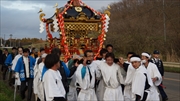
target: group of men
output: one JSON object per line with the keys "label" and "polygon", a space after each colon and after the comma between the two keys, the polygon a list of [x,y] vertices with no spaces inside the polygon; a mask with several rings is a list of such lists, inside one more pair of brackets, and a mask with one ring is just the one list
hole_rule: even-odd
{"label": "group of men", "polygon": [[[122,57],[116,59],[113,53],[113,46],[109,44],[104,48],[100,52],[100,56],[94,59],[94,54],[92,50],[84,50],[84,56],[74,55],[69,59],[67,63],[60,60],[61,54],[60,49],[56,48],[52,49],[50,54],[46,54],[43,48],[40,51],[39,55],[37,55],[37,51],[35,51],[34,55],[30,55],[30,50],[26,48],[18,48],[18,55],[7,55],[7,58],[3,63],[11,70],[14,71],[15,77],[16,82],[14,84],[20,86],[20,90],[22,99],[26,98],[25,97],[25,91],[28,89],[27,101],[31,101],[32,92],[34,91],[36,101],[109,101],[113,100],[118,101],[160,101],[159,92],[161,96],[163,101],[166,101],[168,98],[164,91],[162,83],[164,74],[164,69],[162,61],[159,58],[159,51],[155,50],[153,53],[153,59],[149,53],[145,52],[141,53],[141,57],[133,52],[128,52],[127,57],[126,63]],[[3,71],[7,71],[7,70],[3,67]],[[12,58],[7,59],[11,56]]]}
{"label": "group of men", "polygon": [[[39,53],[38,49],[32,48],[31,50],[27,48],[19,47],[18,48],[14,47],[13,47],[10,54],[8,51],[8,49],[3,49],[3,54],[1,50],[1,56],[0,54],[1,60],[1,65],[2,79],[5,80],[3,81],[8,80],[8,82],[9,86],[17,88],[20,92],[22,99],[25,99],[25,93],[28,88],[28,91],[27,100],[30,101],[33,90],[34,72],[34,67],[37,62],[41,63],[46,54],[44,48],[41,48]],[[35,61],[38,60],[40,61]]]}

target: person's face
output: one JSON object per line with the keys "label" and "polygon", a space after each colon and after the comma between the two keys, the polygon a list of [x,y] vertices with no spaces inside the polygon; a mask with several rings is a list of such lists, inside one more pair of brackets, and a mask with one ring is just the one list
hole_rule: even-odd
{"label": "person's face", "polygon": [[19,48],[18,51],[19,54],[23,54],[23,52],[22,48]]}
{"label": "person's face", "polygon": [[2,53],[7,54],[7,51],[5,50],[2,51],[4,52]]}
{"label": "person's face", "polygon": [[45,60],[45,58],[42,58],[42,62],[46,61]]}
{"label": "person's face", "polygon": [[87,52],[87,60],[93,61],[94,55],[92,52]]}
{"label": "person's face", "polygon": [[29,55],[29,52],[25,52],[22,54],[26,57],[30,56]]}
{"label": "person's face", "polygon": [[155,58],[159,58],[159,54],[153,54],[154,59]]}
{"label": "person's face", "polygon": [[33,53],[36,55],[38,55],[38,52]]}
{"label": "person's face", "polygon": [[57,70],[58,69],[60,68],[60,62],[57,62],[55,65]]}
{"label": "person's face", "polygon": [[16,53],[16,49],[13,49],[12,52],[13,53],[15,54]]}
{"label": "person's face", "polygon": [[46,51],[41,51],[41,55],[43,55],[45,52]]}
{"label": "person's face", "polygon": [[149,59],[145,56],[141,56],[141,60],[147,60]]}
{"label": "person's face", "polygon": [[103,53],[102,57],[105,58],[105,57],[107,53]]}
{"label": "person's face", "polygon": [[133,61],[135,62],[131,62],[133,67],[136,69],[139,68],[139,67],[141,63],[138,61]]}
{"label": "person's face", "polygon": [[32,53],[35,54],[35,50],[36,49],[32,50]]}
{"label": "person's face", "polygon": [[107,47],[108,52],[111,53],[113,52],[113,48],[111,47]]}
{"label": "person's face", "polygon": [[106,57],[106,62],[110,67],[114,62],[113,58],[109,57],[107,59]]}
{"label": "person's face", "polygon": [[130,61],[130,57],[134,54],[128,54],[127,59],[129,63]]}

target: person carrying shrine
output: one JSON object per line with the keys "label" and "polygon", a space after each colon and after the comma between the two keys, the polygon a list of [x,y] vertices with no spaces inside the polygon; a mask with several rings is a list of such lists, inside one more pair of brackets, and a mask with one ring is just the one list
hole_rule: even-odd
{"label": "person carrying shrine", "polygon": [[45,61],[44,63],[47,69],[47,71],[45,72],[42,80],[43,84],[43,89],[42,89],[44,92],[45,100],[42,101],[66,101],[65,96],[66,92],[62,82],[62,77],[58,69],[61,68],[59,58],[59,56],[55,54],[48,54],[46,57]]}
{"label": "person carrying shrine", "polygon": [[107,43],[106,48],[109,53],[113,53],[113,45],[109,44],[108,45]]}
{"label": "person carrying shrine", "polygon": [[25,92],[28,88],[28,92],[27,101],[31,101],[32,89],[33,85],[34,71],[35,59],[33,57],[29,56],[29,49],[27,48],[26,47],[23,51],[23,56],[19,58],[14,70],[14,71],[19,73],[19,75],[21,83],[21,90],[20,88],[21,94],[21,98],[24,99],[25,99]]}
{"label": "person carrying shrine", "polygon": [[[60,68],[58,69],[60,73],[62,78],[62,82],[66,92],[66,97],[64,98],[67,98],[67,94],[69,91],[69,86],[67,78],[72,76],[75,72],[76,71],[76,67],[73,67],[69,69],[68,68],[64,62],[62,61],[60,61]],[[61,52],[59,48],[53,48],[51,52],[51,54],[55,54],[59,56],[60,59],[61,55]],[[42,72],[42,79],[45,73],[48,69],[47,70],[46,66],[44,66]]]}
{"label": "person carrying shrine", "polygon": [[96,63],[93,62],[93,59],[94,55],[92,50],[86,50],[84,54],[83,63],[79,65],[77,69],[75,74],[76,76],[76,83],[78,96],[77,101],[97,101],[97,97],[96,96],[94,87],[95,85],[95,78],[100,76],[99,75],[99,73],[95,73],[99,71],[97,71],[97,67]]}
{"label": "person carrying shrine", "polygon": [[158,101],[160,100],[158,91],[157,90],[156,86],[159,86],[161,84],[162,80],[161,74],[160,73],[156,65],[155,64],[150,62],[150,58],[151,58],[150,54],[146,52],[143,52],[141,55],[142,62],[145,67],[147,70],[147,71],[149,74],[152,80],[153,84],[152,88],[151,86],[152,91],[153,91],[151,96],[153,99],[151,100]]}
{"label": "person carrying shrine", "polygon": [[148,73],[146,67],[145,69],[144,65],[141,65],[141,61],[140,56],[136,55],[132,55],[134,56],[131,56],[130,60],[133,68],[135,68],[135,71],[133,76],[132,77],[132,96],[130,101],[155,101],[157,100],[152,100],[151,97],[151,90],[150,90],[153,85],[152,81]]}
{"label": "person carrying shrine", "polygon": [[[105,84],[103,78],[99,78],[98,81],[96,78],[96,85],[95,83],[96,93],[98,101],[101,100],[103,100],[105,89]],[[93,61],[98,65],[102,64],[101,63],[101,62],[105,62],[105,60],[106,62],[105,57],[108,52],[106,49],[101,49],[100,53],[100,57],[97,59],[99,60]]]}
{"label": "person carrying shrine", "polygon": [[[118,64],[114,63],[114,61],[115,57],[113,53],[107,53],[105,57],[105,60],[107,61],[101,62],[102,63],[98,66],[102,75],[103,80],[105,83],[105,90],[104,94],[103,99],[98,99],[101,101],[101,100],[108,101],[112,100],[115,101],[122,101],[124,100],[124,96],[123,96],[121,84],[124,84],[124,80],[122,75],[121,73],[120,66]],[[102,88],[101,90],[103,90]]]}
{"label": "person carrying shrine", "polygon": [[36,64],[36,66],[34,68],[34,74],[33,87],[34,91],[33,89],[35,96],[35,101],[44,101],[44,96],[42,96],[44,92],[43,92],[42,88],[43,89],[42,81],[41,76],[42,78],[42,71],[44,66],[44,62],[47,55],[46,53],[43,53],[40,58],[41,58],[41,62]]}
{"label": "person carrying shrine", "polygon": [[40,64],[42,61],[42,60],[41,56],[45,53],[45,49],[44,48],[40,48],[40,53],[38,54],[40,54],[36,59],[36,65]]}
{"label": "person carrying shrine", "polygon": [[[76,101],[77,99],[76,83],[76,77],[75,73],[70,77],[68,78],[69,86],[69,91],[67,95],[67,100],[70,101]],[[83,58],[78,55],[73,55],[73,57],[68,61],[67,65],[69,69],[74,68],[75,67],[76,69],[79,65],[81,61],[79,61]]]}

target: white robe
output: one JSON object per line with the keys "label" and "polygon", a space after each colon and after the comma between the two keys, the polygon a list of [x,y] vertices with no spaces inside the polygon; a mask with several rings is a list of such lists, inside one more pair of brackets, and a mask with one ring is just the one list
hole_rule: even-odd
{"label": "white robe", "polygon": [[71,77],[71,81],[69,87],[69,93],[68,91],[67,97],[68,101],[76,101],[77,100],[77,96],[76,83],[76,75],[75,74]]}
{"label": "white robe", "polygon": [[[99,83],[97,87],[96,92],[96,93],[98,101],[102,101],[104,96],[105,88],[105,83],[102,77],[100,77],[99,79],[98,77]],[[100,65],[103,61],[104,62],[106,61],[103,59],[101,60],[97,60],[93,62],[95,63],[99,66],[98,67],[100,67]],[[100,70],[99,68],[97,69]]]}
{"label": "white robe", "polygon": [[[137,69],[136,70],[133,76],[132,85],[132,100],[130,101],[135,101],[136,97],[135,95],[137,95],[141,96],[141,101],[143,97],[144,96],[144,92],[147,92],[148,94],[146,101],[153,101],[150,96],[151,96],[151,91],[147,91],[150,90],[153,85],[152,81],[147,71],[143,65],[141,66]],[[147,79],[150,86],[151,86],[148,90],[144,90],[146,79],[146,75],[145,77],[144,72],[147,76]]]}
{"label": "white robe", "polygon": [[119,65],[118,65],[114,63],[112,64],[114,65],[110,66],[105,62],[103,62],[99,65],[101,66],[99,67],[104,81],[105,83],[105,89],[106,87],[104,94],[103,100],[108,101],[112,100],[113,101],[123,101],[124,99],[122,92],[121,84],[124,84],[124,79],[123,79]]}
{"label": "white robe", "polygon": [[[19,58],[23,56],[19,54],[17,55],[16,55],[12,62],[12,70],[14,70],[16,65]],[[15,76],[17,79],[15,79],[15,82],[17,85],[21,85],[21,82],[19,77],[19,73],[17,72],[16,71]]]}
{"label": "white robe", "polygon": [[151,78],[153,78],[157,77],[159,79],[157,81],[153,83],[153,87],[151,88],[152,90],[153,91],[151,96],[152,100],[159,101],[160,100],[158,91],[156,86],[159,86],[161,84],[162,80],[162,79],[161,75],[156,65],[150,62],[149,63],[147,67],[147,70]]}
{"label": "white robe", "polygon": [[40,64],[35,66],[34,69],[34,76],[33,87],[34,91],[33,89],[35,95],[36,94],[41,100],[44,99],[44,96],[42,96],[43,94],[42,90],[43,88],[41,79],[42,75],[42,70],[44,66],[44,64],[42,61]]}
{"label": "white robe", "polygon": [[124,95],[124,97],[125,101],[131,101],[132,97],[132,82],[135,71],[135,67],[134,69],[131,63],[130,63],[128,67],[127,73],[125,81]]}
{"label": "white robe", "polygon": [[33,87],[34,91],[33,89],[35,95],[36,94],[38,93],[37,88],[37,84],[40,78],[40,72],[41,72],[39,68],[40,67],[37,63],[37,62],[39,58],[40,57],[36,58],[36,60],[34,68],[34,74]]}
{"label": "white robe", "polygon": [[43,77],[43,85],[46,96],[46,101],[51,101],[55,98],[53,97],[64,97],[65,99],[65,95],[66,93],[61,80],[62,78],[59,71],[57,71],[59,70],[55,71],[51,69],[48,69],[45,73]]}
{"label": "white robe", "polygon": [[[67,100],[70,101],[76,101],[77,100],[77,96],[76,83],[76,77],[75,73],[69,78],[67,79],[71,79],[69,87],[69,91],[67,95]],[[69,62],[67,62],[66,65],[68,67]]]}
{"label": "white robe", "polygon": [[84,67],[82,66],[84,65],[80,64],[77,69],[75,74],[76,76],[76,83],[78,83],[80,85],[81,91],[79,92],[77,101],[97,101],[97,99],[94,88],[95,82],[95,73],[96,73],[96,76],[99,77],[99,75],[97,74],[100,74],[95,72],[98,72],[97,70],[97,66],[93,61],[89,66],[90,72],[92,76],[91,82],[90,80],[90,76],[89,71],[86,65],[86,73],[83,79],[82,80],[81,69]]}

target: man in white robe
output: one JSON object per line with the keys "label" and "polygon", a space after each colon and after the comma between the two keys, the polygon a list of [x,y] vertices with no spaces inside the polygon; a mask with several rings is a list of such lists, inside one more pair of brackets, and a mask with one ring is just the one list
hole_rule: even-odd
{"label": "man in white robe", "polygon": [[[37,87],[37,82],[38,84],[40,74],[39,74],[39,70],[41,70],[43,69],[38,69],[40,68],[38,67],[43,68],[42,65],[44,66],[44,63],[42,63],[42,56],[44,53],[44,56],[48,55],[45,53],[45,49],[43,48],[41,48],[40,51],[40,56],[36,58],[36,60],[34,68],[34,74],[33,87],[34,91],[33,89],[35,96],[35,100],[39,99],[37,97],[38,90]],[[40,64],[41,62],[41,66]],[[46,57],[44,57],[44,58],[45,58]],[[40,66],[39,67],[39,65],[40,65]],[[40,71],[41,72],[43,71]]]}
{"label": "man in white robe", "polygon": [[35,94],[37,98],[35,98],[36,101],[40,101],[39,100],[43,101],[44,100],[44,96],[41,96],[43,92],[42,91],[42,87],[43,89],[41,81],[43,80],[41,80],[42,74],[42,70],[44,66],[44,62],[45,58],[47,55],[45,52],[44,55],[43,53],[41,57],[42,61],[40,64],[39,63],[35,69],[34,67],[34,79],[33,83],[34,93]]}
{"label": "man in white robe", "polygon": [[[106,56],[105,60],[107,61],[101,63],[99,66],[100,72],[101,70],[102,77],[105,83],[105,90],[103,100],[106,101],[111,101],[109,100],[116,101],[123,101],[124,99],[122,92],[122,89],[121,84],[124,84],[124,80],[122,75],[121,72],[119,65],[115,64],[114,61],[115,58],[113,53],[107,53]],[[100,100],[102,100],[101,98]]]}
{"label": "man in white robe", "polygon": [[46,68],[48,68],[48,69],[45,73],[43,77],[43,87],[45,88],[41,90],[44,90],[46,100],[44,101],[66,101],[65,96],[66,93],[64,88],[63,85],[62,80],[61,82],[62,77],[59,71],[58,70],[60,66],[59,57],[55,54],[50,54],[46,56],[45,63]]}
{"label": "man in white robe", "polygon": [[[104,96],[105,88],[105,83],[102,77],[97,80],[96,78],[96,93],[98,101],[102,101]],[[100,55],[102,58],[98,60],[92,61],[98,65],[98,68],[102,62],[105,62],[105,57],[108,52],[106,49],[101,49],[100,54]]]}
{"label": "man in white robe", "polygon": [[146,68],[153,82],[153,87],[151,88],[153,91],[151,97],[152,97],[154,101],[159,101],[160,100],[158,91],[156,86],[159,86],[161,84],[162,80],[161,74],[160,74],[159,70],[158,70],[156,65],[150,62],[149,63],[149,59],[152,57],[148,54],[150,53],[144,52],[140,55],[142,55],[141,59],[142,59],[143,64]]}
{"label": "man in white robe", "polygon": [[133,68],[135,68],[136,69],[132,78],[132,97],[131,101],[155,101],[153,100],[152,100],[150,96],[151,96],[150,91],[149,91],[151,88],[153,84],[152,85],[152,81],[148,73],[147,72],[147,71],[143,65],[141,65],[141,60],[139,56],[137,55],[133,55],[130,60],[132,64]]}
{"label": "man in white robe", "polygon": [[97,66],[94,62],[93,64],[93,59],[94,55],[92,51],[93,50],[87,50],[86,52],[85,50],[84,57],[85,55],[84,59],[83,64],[80,64],[77,69],[75,75],[76,73],[76,84],[79,90],[78,95],[78,99],[76,100],[81,101],[97,101],[97,97],[96,96],[94,87],[95,83],[95,79],[97,75],[97,78],[99,73],[94,73],[97,72]]}
{"label": "man in white robe", "polygon": [[125,83],[124,96],[125,101],[131,101],[132,95],[132,82],[135,71],[135,67],[134,69],[131,63],[130,63],[127,70],[127,75],[126,76]]}
{"label": "man in white robe", "polygon": [[[68,78],[70,82],[69,87],[69,91],[67,95],[67,100],[70,101],[76,101],[77,99],[76,83],[76,76],[74,73],[72,76]],[[78,55],[73,55],[73,58],[69,60],[67,64],[66,64],[69,69],[74,68],[72,67],[76,67],[77,68],[79,64],[79,62],[82,58]]]}
{"label": "man in white robe", "polygon": [[127,101],[131,101],[132,95],[132,89],[131,88],[132,84],[131,86],[132,82],[132,78],[134,74],[135,70],[132,66],[132,65],[130,61],[130,58],[133,54],[134,55],[136,54],[133,52],[128,52],[127,55],[127,61],[124,62],[124,60],[121,56],[119,59],[121,68],[122,66],[123,68],[126,72],[126,73],[125,77],[124,75],[125,82],[124,86],[125,84],[124,91],[124,100]]}

